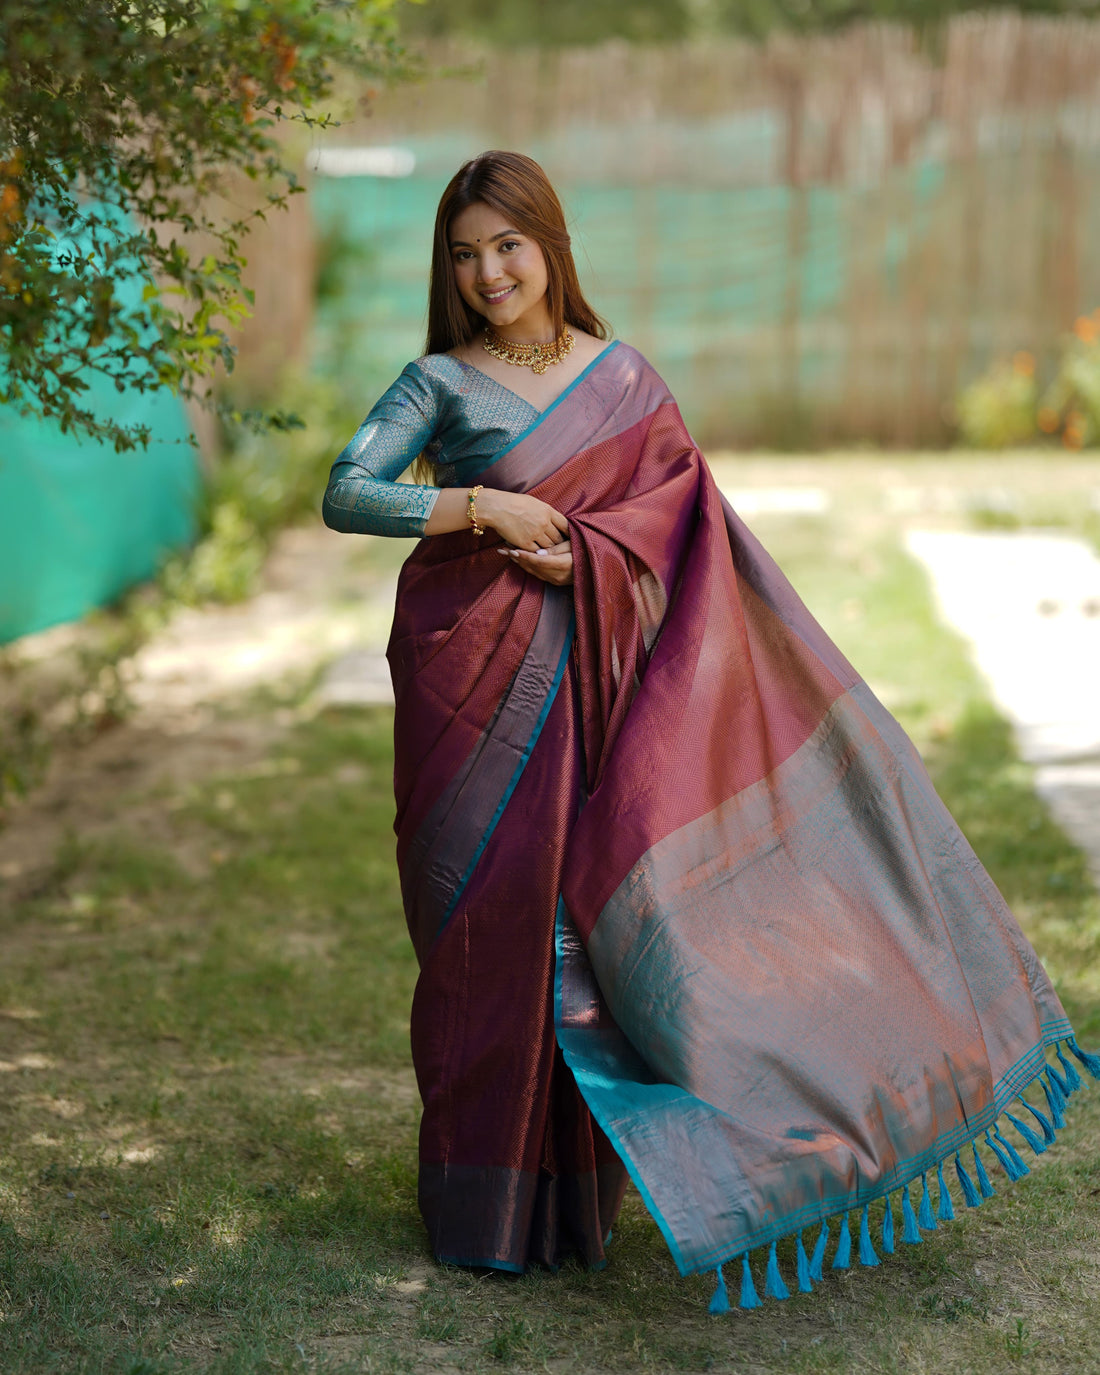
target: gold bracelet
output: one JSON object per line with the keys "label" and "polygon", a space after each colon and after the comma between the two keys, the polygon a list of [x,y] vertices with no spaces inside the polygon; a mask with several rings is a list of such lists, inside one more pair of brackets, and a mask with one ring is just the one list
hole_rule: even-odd
{"label": "gold bracelet", "polygon": [[484,529],[478,520],[476,509],[476,500],[478,493],[483,489],[480,484],[469,489],[467,496],[467,511],[468,519],[474,533],[479,536],[485,533]]}

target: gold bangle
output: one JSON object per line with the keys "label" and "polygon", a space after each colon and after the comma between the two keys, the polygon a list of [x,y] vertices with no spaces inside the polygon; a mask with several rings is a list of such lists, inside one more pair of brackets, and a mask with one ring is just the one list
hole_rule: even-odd
{"label": "gold bangle", "polygon": [[479,536],[485,533],[484,529],[478,520],[476,509],[476,500],[478,493],[483,489],[480,484],[469,489],[467,496],[467,511],[468,519],[474,533]]}

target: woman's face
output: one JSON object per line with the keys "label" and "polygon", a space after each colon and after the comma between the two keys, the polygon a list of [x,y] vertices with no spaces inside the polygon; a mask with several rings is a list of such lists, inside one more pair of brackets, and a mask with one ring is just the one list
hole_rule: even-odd
{"label": "woman's face", "polygon": [[517,342],[547,342],[554,332],[546,298],[548,279],[546,265],[541,247],[490,206],[475,202],[457,215],[450,225],[449,243],[456,283],[462,298],[496,330],[505,332]]}

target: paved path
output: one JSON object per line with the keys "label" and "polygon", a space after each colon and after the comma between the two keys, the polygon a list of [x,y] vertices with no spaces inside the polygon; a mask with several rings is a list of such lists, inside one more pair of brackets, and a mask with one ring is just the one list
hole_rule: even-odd
{"label": "paved path", "polygon": [[970,641],[976,663],[990,685],[995,701],[1013,724],[1022,757],[1036,766],[1036,785],[1064,829],[1088,854],[1093,871],[1100,881],[1100,560],[1081,540],[1044,533],[973,533],[911,530],[906,545],[928,570],[941,616]]}

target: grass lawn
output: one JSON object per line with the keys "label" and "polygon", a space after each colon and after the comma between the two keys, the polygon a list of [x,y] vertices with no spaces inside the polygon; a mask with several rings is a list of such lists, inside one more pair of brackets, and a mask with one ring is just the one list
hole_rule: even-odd
{"label": "grass lawn", "polygon": [[[141,798],[160,818],[153,845],[125,833],[66,838],[47,877],[0,922],[0,1372],[159,1375],[173,1372],[716,1371],[1074,1372],[1100,1370],[1100,1084],[1075,1095],[1060,1140],[1016,1186],[991,1169],[997,1196],[873,1268],[829,1274],[812,1295],[717,1319],[706,1313],[712,1280],[679,1278],[655,1226],[632,1194],[603,1272],[487,1278],[435,1267],[426,1248],[414,1198],[418,1102],[408,1056],[408,1011],[415,972],[393,869],[390,711],[373,709],[297,713],[263,761]],[[828,517],[762,518],[753,522],[816,613],[924,751],[939,788],[1040,951],[1086,1046],[1100,1047],[1100,907],[1083,859],[1048,818],[960,643],[936,624],[921,571],[902,554],[899,535],[858,464],[837,480],[845,494]],[[234,708],[259,714],[309,701],[306,684]]]}

